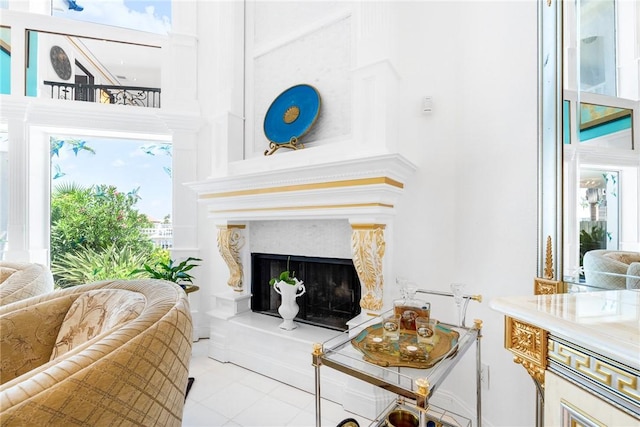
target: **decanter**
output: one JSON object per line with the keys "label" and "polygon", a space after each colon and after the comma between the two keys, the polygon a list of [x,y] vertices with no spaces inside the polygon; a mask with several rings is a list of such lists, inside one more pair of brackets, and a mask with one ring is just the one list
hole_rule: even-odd
{"label": "decanter", "polygon": [[401,320],[401,329],[410,330],[416,330],[415,319],[418,317],[423,317],[428,319],[430,316],[430,303],[426,301],[419,299],[415,296],[417,288],[409,283],[405,288],[401,288],[401,298],[393,301],[394,309],[394,313],[400,316]]}

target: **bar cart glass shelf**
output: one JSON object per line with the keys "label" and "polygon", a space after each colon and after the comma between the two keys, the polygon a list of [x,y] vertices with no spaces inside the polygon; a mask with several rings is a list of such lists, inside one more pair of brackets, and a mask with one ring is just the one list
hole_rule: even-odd
{"label": "bar cart glass shelf", "polygon": [[[480,385],[481,363],[481,335],[482,321],[476,319],[472,327],[465,326],[465,320],[467,304],[470,300],[481,302],[481,295],[464,295],[464,309],[458,326],[440,321],[441,328],[458,335],[457,340],[444,354],[439,355],[439,360],[433,364],[429,363],[427,368],[418,368],[407,366],[386,366],[378,361],[373,361],[353,345],[352,340],[375,328],[388,313],[383,313],[323,343],[315,343],[312,356],[315,369],[316,427],[321,427],[320,422],[321,418],[320,367],[326,366],[388,391],[397,395],[397,399],[381,414],[372,422],[371,426],[387,426],[386,417],[393,411],[404,410],[414,414],[419,422],[419,427],[436,426],[471,426],[470,420],[429,404],[429,400],[466,352],[475,344],[476,350],[476,387],[477,393],[475,426],[481,427],[481,389]],[[416,292],[447,297],[454,297],[452,293],[421,289]]]}

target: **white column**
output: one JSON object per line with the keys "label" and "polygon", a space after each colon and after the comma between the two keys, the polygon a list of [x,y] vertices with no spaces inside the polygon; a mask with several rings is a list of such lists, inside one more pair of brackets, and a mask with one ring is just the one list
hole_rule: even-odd
{"label": "white column", "polygon": [[211,170],[208,176],[223,174],[227,169],[228,163],[243,159],[244,134],[244,2],[207,2],[200,5],[199,12],[209,17],[209,25],[198,28],[201,52],[208,52],[201,56],[202,60],[198,67],[201,80],[202,108],[203,115],[211,126],[202,135],[211,146]]}
{"label": "white column", "polygon": [[4,260],[28,262],[29,258],[27,232],[28,226],[27,222],[28,212],[27,186],[29,177],[28,170],[28,152],[25,134],[24,112],[17,106],[13,110],[10,105],[4,104],[2,116],[7,117],[8,139],[8,162],[10,170],[8,186],[7,237],[8,242],[5,248]]}
{"label": "white column", "polygon": [[354,96],[352,113],[353,123],[354,142],[360,146],[362,152],[387,153],[396,151],[397,139],[398,107],[395,99],[397,95],[399,76],[396,69],[393,56],[394,30],[396,24],[394,10],[390,2],[361,2],[356,9],[355,51],[356,61],[352,77]]}

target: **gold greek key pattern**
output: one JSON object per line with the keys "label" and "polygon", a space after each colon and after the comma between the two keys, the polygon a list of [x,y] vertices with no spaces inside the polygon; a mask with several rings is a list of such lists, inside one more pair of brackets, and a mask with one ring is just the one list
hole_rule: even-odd
{"label": "gold greek key pattern", "polygon": [[382,259],[385,252],[384,225],[378,223],[374,226],[370,224],[360,227],[356,224],[353,224],[351,241],[354,266],[361,282],[364,286],[364,294],[361,299],[360,306],[366,310],[381,310],[383,303],[382,299],[383,289]]}
{"label": "gold greek key pattern", "polygon": [[236,226],[224,226],[218,227],[217,243],[219,252],[230,270],[230,276],[227,283],[234,291],[241,292],[243,289],[243,267],[240,259],[239,252],[244,243],[243,237],[238,230],[244,228],[243,224]]}
{"label": "gold greek key pattern", "polygon": [[544,385],[544,372],[547,365],[546,361],[547,353],[547,331],[542,329],[510,317],[505,316],[505,348],[514,354],[514,362],[523,365],[532,378],[542,386]]}
{"label": "gold greek key pattern", "polygon": [[558,363],[589,378],[595,382],[610,389],[626,396],[636,401],[640,402],[640,383],[638,373],[628,372],[599,359],[595,356],[584,353],[576,349],[559,342],[553,340],[549,340],[549,345],[548,358]]}

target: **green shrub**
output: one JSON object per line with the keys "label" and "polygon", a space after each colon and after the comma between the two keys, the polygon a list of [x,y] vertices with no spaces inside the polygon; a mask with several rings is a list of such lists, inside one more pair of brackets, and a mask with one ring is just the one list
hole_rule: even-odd
{"label": "green shrub", "polygon": [[54,262],[51,267],[52,272],[56,277],[56,286],[63,288],[101,280],[116,279],[126,279],[147,277],[147,274],[130,274],[133,270],[138,268],[148,261],[148,254],[136,252],[130,248],[117,248],[114,244],[105,249],[96,250],[89,248],[65,253]]}
{"label": "green shrub", "polygon": [[135,190],[128,193],[119,192],[115,186],[97,185],[87,189],[74,185],[68,185],[54,189],[51,206],[51,252],[53,261],[69,252],[74,252],[81,249],[91,249],[98,252],[111,246],[118,248],[128,247],[134,252],[140,252],[149,257],[153,249],[153,244],[149,237],[143,234],[141,229],[153,226],[146,216],[140,213],[134,208],[139,197]]}
{"label": "green shrub", "polygon": [[154,255],[153,241],[142,232],[142,228],[148,228],[153,225],[144,214],[140,214],[134,207],[138,200],[137,190],[126,193],[119,192],[115,186],[100,185],[84,188],[74,183],[57,185],[52,195],[51,212],[51,259],[54,278],[57,286],[62,287],[95,280],[125,278],[129,272],[144,265],[157,256],[164,259],[169,257],[160,253]]}

